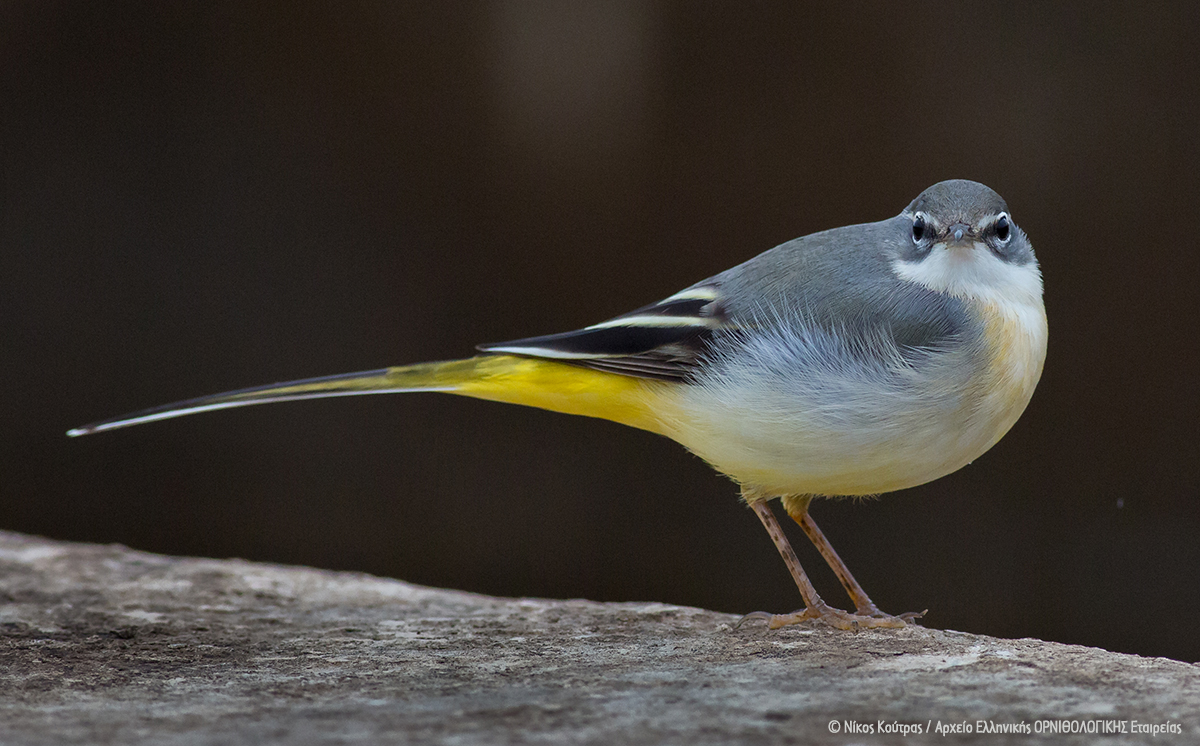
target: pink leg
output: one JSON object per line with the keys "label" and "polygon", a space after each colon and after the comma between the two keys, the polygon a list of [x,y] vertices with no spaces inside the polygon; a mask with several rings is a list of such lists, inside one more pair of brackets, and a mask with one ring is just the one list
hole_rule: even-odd
{"label": "pink leg", "polygon": [[792,614],[774,615],[759,611],[749,615],[743,619],[765,617],[772,629],[813,619],[821,619],[841,629],[858,629],[864,627],[901,627],[921,614],[905,614],[898,617],[889,616],[879,611],[866,595],[807,512],[810,497],[785,499],[785,506],[790,514],[801,526],[829,564],[855,603],[857,613],[853,614],[828,606],[819,595],[804,571],[795,552],[765,499],[753,491],[743,490],[743,496],[765,527],[781,555],[800,592],[805,608]]}

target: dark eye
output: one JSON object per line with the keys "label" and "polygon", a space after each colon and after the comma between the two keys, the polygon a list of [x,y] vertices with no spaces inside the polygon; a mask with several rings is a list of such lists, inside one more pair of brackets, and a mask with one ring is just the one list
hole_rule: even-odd
{"label": "dark eye", "polygon": [[912,233],[912,239],[915,244],[920,244],[926,236],[927,232],[927,225],[923,215],[917,214],[913,220]]}
{"label": "dark eye", "polygon": [[1007,215],[1002,213],[995,223],[994,228],[995,234],[997,238],[1001,243],[1005,243],[1009,240],[1011,233],[1009,220]]}

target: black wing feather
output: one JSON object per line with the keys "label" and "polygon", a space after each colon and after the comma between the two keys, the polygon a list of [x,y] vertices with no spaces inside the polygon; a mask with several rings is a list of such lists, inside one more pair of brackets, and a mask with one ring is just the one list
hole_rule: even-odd
{"label": "black wing feather", "polygon": [[[686,382],[706,350],[713,333],[724,322],[716,286],[689,289],[682,294],[622,315],[596,326],[569,332],[526,338],[507,342],[478,345],[482,351],[551,359],[564,363],[636,377]],[[694,297],[698,292],[706,297]]]}

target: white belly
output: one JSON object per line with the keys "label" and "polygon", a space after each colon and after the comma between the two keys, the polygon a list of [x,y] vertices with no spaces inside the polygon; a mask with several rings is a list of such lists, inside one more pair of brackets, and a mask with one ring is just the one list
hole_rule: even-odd
{"label": "white belly", "polygon": [[[1026,407],[1041,373],[1046,343],[1045,315],[1039,303],[1036,308],[979,307],[985,318],[983,337],[958,349],[931,353],[916,366],[897,360],[875,363],[847,362],[832,344],[810,339],[782,346],[775,340],[745,349],[703,382],[673,389],[661,430],[740,483],[770,494],[865,495],[912,487],[951,473],[983,454],[1008,431]],[[764,363],[762,355],[777,357]]]}

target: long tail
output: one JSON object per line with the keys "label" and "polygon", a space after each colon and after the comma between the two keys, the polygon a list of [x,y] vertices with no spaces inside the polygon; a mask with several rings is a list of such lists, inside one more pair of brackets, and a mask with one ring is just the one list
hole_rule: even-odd
{"label": "long tail", "polygon": [[661,427],[651,408],[656,393],[665,383],[589,369],[548,360],[504,355],[485,355],[462,360],[417,364],[261,386],[176,402],[72,429],[67,434],[73,437],[206,411],[282,401],[339,396],[427,391],[450,393],[605,419],[660,433]]}

